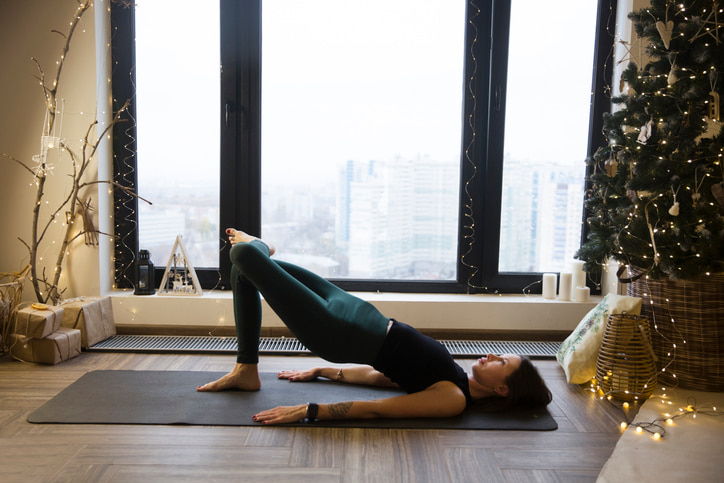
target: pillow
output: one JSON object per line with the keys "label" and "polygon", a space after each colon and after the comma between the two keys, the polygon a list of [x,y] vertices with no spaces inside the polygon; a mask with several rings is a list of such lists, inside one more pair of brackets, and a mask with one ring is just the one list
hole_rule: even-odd
{"label": "pillow", "polygon": [[580,384],[585,383],[592,379],[595,375],[596,364],[598,356],[609,315],[614,314],[626,313],[632,315],[641,315],[642,298],[635,297],[607,294],[600,303],[585,315],[576,328],[561,345],[557,354],[557,360],[563,368],[569,383]]}

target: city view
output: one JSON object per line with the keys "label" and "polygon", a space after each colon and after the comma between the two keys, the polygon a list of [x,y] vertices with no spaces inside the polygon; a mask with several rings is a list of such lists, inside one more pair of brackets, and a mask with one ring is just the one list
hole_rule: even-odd
{"label": "city view", "polygon": [[[459,247],[460,151],[465,41],[465,1],[433,0],[405,0],[360,2],[275,0],[263,2],[262,32],[262,236],[278,245],[278,258],[291,261],[330,278],[426,280],[454,280],[460,255],[468,246]],[[565,0],[565,7],[553,9],[541,2],[512,2],[505,110],[504,168],[501,215],[499,272],[564,271],[580,243],[593,47],[597,1]],[[188,0],[170,3],[139,1],[136,9],[139,193],[155,204],[139,204],[140,248],[150,250],[156,266],[165,266],[177,234],[183,235],[184,249],[195,268],[218,267],[219,244],[227,241],[219,221],[219,12],[215,2],[200,11]],[[548,33],[532,42],[530,33],[543,24],[551,26]],[[183,119],[183,133],[179,135],[177,123],[168,119]],[[198,35],[188,37],[186,25],[193,25]],[[172,102],[168,99],[194,99],[190,102]]]}
{"label": "city view", "polygon": [[[263,193],[262,207],[263,235],[278,246],[277,258],[293,262],[329,278],[433,280],[455,280],[458,257],[458,202],[459,170],[457,165],[423,157],[414,159],[397,158],[387,162],[347,162],[339,164],[337,180],[311,190],[306,183]],[[563,271],[580,243],[583,193],[582,167],[549,166],[544,168],[508,159],[506,165],[517,174],[504,187],[501,232],[500,272]],[[148,189],[154,206],[140,206],[141,230],[140,247],[151,251],[154,262],[160,266],[168,260],[176,235],[181,234],[187,254],[195,267],[216,267],[218,263],[218,244],[224,228],[218,225],[218,193],[204,193],[199,186],[160,185]]]}

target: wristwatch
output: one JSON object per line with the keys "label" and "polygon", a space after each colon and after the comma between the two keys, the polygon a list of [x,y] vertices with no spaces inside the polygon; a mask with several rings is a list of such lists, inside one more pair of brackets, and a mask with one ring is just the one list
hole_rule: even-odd
{"label": "wristwatch", "polygon": [[319,407],[317,403],[315,403],[309,402],[308,404],[307,402],[306,413],[306,419],[310,421],[314,421],[317,420],[318,410],[319,412]]}

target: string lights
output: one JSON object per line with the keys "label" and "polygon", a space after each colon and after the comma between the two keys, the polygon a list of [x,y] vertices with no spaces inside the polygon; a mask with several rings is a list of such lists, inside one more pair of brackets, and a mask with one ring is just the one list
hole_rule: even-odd
{"label": "string lights", "polygon": [[467,250],[461,255],[461,263],[470,270],[467,282],[467,286],[471,289],[481,289],[488,291],[488,287],[477,286],[473,281],[479,272],[479,267],[466,261],[472,251],[476,241],[475,234],[476,229],[473,205],[473,198],[470,188],[471,184],[478,174],[478,168],[471,152],[475,144],[477,135],[474,115],[477,109],[477,101],[475,85],[478,67],[475,50],[478,42],[478,30],[475,24],[474,20],[480,15],[481,11],[474,1],[469,1],[469,10],[474,13],[469,14],[468,25],[472,30],[473,34],[469,52],[472,63],[472,68],[467,83],[467,89],[471,99],[471,109],[467,116],[467,126],[470,131],[470,140],[465,148],[464,156],[471,169],[471,173],[465,183],[464,190],[466,198],[463,208],[463,216],[467,221],[463,228],[464,232],[464,239],[468,242]]}
{"label": "string lights", "polygon": [[[717,186],[724,186],[724,168],[721,162],[724,151],[719,105],[724,56],[721,38],[724,33],[724,10],[713,0],[694,2],[656,1],[651,7],[628,15],[634,22],[636,38],[633,42],[619,41],[625,50],[621,63],[629,62],[620,79],[620,95],[611,100],[620,107],[604,119],[604,135],[609,143],[588,160],[594,170],[586,202],[592,215],[588,221],[591,237],[580,253],[592,265],[604,266],[610,256],[625,265],[619,273],[620,280],[629,284],[629,295],[640,296],[651,321],[658,358],[658,380],[665,383],[654,394],[667,406],[673,404],[666,391],[683,391],[683,387],[699,387],[694,377],[684,373],[683,367],[701,363],[692,356],[692,345],[710,346],[712,341],[692,337],[688,324],[707,325],[705,319],[690,320],[700,307],[681,308],[683,301],[671,299],[661,278],[683,285],[694,279],[703,286],[721,285],[724,268],[721,249],[724,202],[720,198]],[[600,381],[592,380],[588,388],[595,399],[609,402],[624,413],[621,429],[632,427],[637,434],[649,434],[657,440],[665,436],[667,426],[676,424],[677,420],[702,414],[721,416],[722,411],[692,399],[687,406],[668,412],[650,422],[633,424],[627,417],[630,407],[642,404],[647,399],[634,396],[631,402],[622,402],[602,391]],[[721,384],[721,370],[702,372],[709,380],[700,384]],[[635,57],[635,46],[648,52],[650,60]],[[616,170],[605,171],[605,161],[616,159]],[[688,293],[696,292],[699,299],[706,299],[697,288],[687,286]],[[701,312],[716,312],[714,299]],[[709,357],[716,363],[720,356],[714,347]],[[620,277],[628,269],[629,278]]]}
{"label": "string lights", "polygon": [[[137,256],[136,252],[139,236],[138,232],[139,224],[136,198],[151,204],[151,202],[135,194],[137,190],[137,119],[135,115],[135,107],[137,103],[137,88],[135,80],[135,65],[131,64],[125,74],[130,90],[126,101],[121,100],[113,93],[112,99],[115,108],[124,102],[130,107],[124,110],[126,124],[120,132],[116,131],[116,137],[121,146],[113,150],[113,184],[115,188],[114,210],[110,217],[115,229],[115,237],[111,242],[113,246],[111,263],[114,267],[114,288],[135,288],[133,269]],[[111,58],[113,69],[112,77],[118,76],[121,66],[119,60],[114,53],[116,49],[111,49]],[[119,0],[115,2],[120,9],[135,9],[135,3],[129,0]],[[217,269],[215,285],[207,292],[213,292],[223,285],[221,272]],[[230,247],[229,241],[221,237],[219,253]],[[117,43],[119,36],[119,27],[113,24],[113,38]],[[107,12],[112,15],[110,3]],[[122,51],[126,46],[119,44]],[[114,42],[106,45],[112,48]],[[108,78],[108,83],[112,84],[112,79]],[[123,52],[126,57],[129,52]],[[223,325],[223,318],[219,323]]]}

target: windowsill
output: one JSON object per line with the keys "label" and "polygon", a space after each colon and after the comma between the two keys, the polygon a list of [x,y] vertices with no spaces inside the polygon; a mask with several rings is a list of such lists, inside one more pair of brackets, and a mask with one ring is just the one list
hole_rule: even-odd
{"label": "windowsill", "polygon": [[[530,331],[571,331],[576,327],[581,318],[602,299],[595,295],[587,302],[564,301],[543,299],[541,295],[438,294],[390,293],[361,292],[355,295],[373,304],[383,313],[420,329]],[[137,296],[130,290],[115,290],[109,293],[113,301],[114,317],[117,325],[132,326],[198,326],[216,328],[234,326],[232,295],[230,291],[206,291],[201,295],[163,295]],[[265,303],[263,303],[263,327],[284,327],[282,323]]]}

